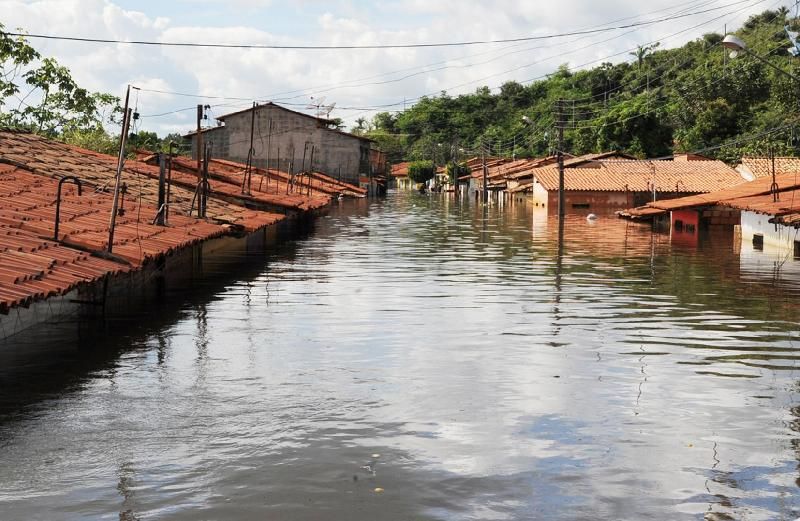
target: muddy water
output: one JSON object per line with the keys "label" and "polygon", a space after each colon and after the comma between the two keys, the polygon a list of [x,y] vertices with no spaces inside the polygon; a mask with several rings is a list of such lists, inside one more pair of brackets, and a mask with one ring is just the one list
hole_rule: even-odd
{"label": "muddy water", "polygon": [[308,237],[286,245],[267,258],[251,259],[124,321],[75,332],[69,324],[55,324],[5,345],[0,378],[0,520],[157,519],[367,519],[792,519],[800,516],[800,371],[795,369],[800,347],[800,261],[747,250],[725,233],[701,237],[698,245],[680,244],[645,227],[602,217],[595,225],[581,218],[568,221],[560,248],[557,227],[523,207],[486,210],[436,197],[394,194],[385,201],[344,204],[319,221]]}

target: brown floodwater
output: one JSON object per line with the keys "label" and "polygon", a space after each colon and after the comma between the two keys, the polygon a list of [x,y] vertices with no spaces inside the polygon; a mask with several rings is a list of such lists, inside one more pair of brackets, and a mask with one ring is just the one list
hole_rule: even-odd
{"label": "brown floodwater", "polygon": [[381,201],[343,202],[302,238],[213,273],[190,289],[177,289],[123,320],[75,328],[67,321],[40,328],[0,344],[0,520],[178,520],[749,519],[800,518],[800,260],[752,251],[728,233],[703,234],[695,246],[639,225],[604,216],[593,223],[581,217],[568,219],[560,242],[557,225],[523,205],[487,209],[441,196],[395,193]]}

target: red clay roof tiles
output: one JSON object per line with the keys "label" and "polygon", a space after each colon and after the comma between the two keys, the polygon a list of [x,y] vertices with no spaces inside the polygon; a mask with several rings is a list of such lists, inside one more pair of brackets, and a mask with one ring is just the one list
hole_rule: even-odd
{"label": "red clay roof tiles", "polygon": [[[587,191],[652,191],[654,181],[657,191],[666,192],[705,193],[741,184],[745,181],[737,172],[720,161],[680,161],[658,160],[649,161],[621,160],[619,161],[598,161],[591,163],[592,167],[583,166],[568,168],[565,172],[565,189]],[[554,164],[534,170],[534,175],[538,183],[548,191],[558,189],[558,169]]]}
{"label": "red clay roof tiles", "polygon": [[775,216],[775,221],[783,224],[800,225],[800,219],[792,216],[800,214],[800,172],[777,175],[775,180],[778,187],[779,202],[774,201],[771,191],[772,177],[763,177],[728,188],[707,193],[674,199],[652,202],[642,207],[626,210],[620,215],[636,218],[648,217],[665,213],[675,210],[704,206],[714,206],[718,205],[767,214]]}
{"label": "red clay roof tiles", "polygon": [[[751,174],[756,179],[771,177],[773,162],[771,158],[765,157],[750,157],[746,156],[742,158],[740,168],[743,172]],[[776,175],[788,173],[800,173],[800,158],[792,157],[775,157],[774,162]]]}
{"label": "red clay roof tiles", "polygon": [[[103,191],[110,191],[113,186],[116,170],[116,158],[51,140],[25,132],[0,131],[0,162],[23,167],[37,174],[58,178],[70,175],[77,176],[85,183]],[[237,201],[236,187],[220,183],[211,183],[212,192],[208,201],[207,216],[217,222],[238,225],[250,231],[282,219],[283,215],[249,210],[245,207],[246,201]],[[157,203],[157,179],[159,171],[157,167],[133,160],[126,160],[122,179],[129,185],[131,197],[140,198],[154,207]],[[196,180],[173,174],[174,183],[170,190],[171,215],[188,214],[192,204]],[[226,201],[216,195],[215,190],[222,196],[229,196]]]}
{"label": "red clay roof tiles", "polygon": [[52,240],[54,226],[57,180],[38,175],[24,169],[0,164],[0,312],[7,312],[10,308],[53,296],[65,294],[81,284],[95,281],[105,276],[135,269],[151,259],[197,242],[227,233],[226,228],[187,216],[172,215],[168,227],[155,226],[139,220],[140,214],[152,216],[156,208],[144,205],[140,208],[135,200],[126,202],[126,214],[118,217],[114,240],[113,254],[120,262],[100,258],[88,252],[101,252],[106,248],[112,196],[86,187],[81,196],[74,185],[64,184],[62,195],[59,242]]}

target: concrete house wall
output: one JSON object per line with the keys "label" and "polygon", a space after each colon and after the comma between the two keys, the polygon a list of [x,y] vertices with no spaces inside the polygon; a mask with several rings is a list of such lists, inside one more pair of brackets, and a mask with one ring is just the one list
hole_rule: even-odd
{"label": "concrete house wall", "polygon": [[[783,225],[768,223],[772,216],[748,211],[741,211],[741,226],[742,244],[756,245],[756,249],[767,251],[787,252],[793,255],[797,248],[800,248],[800,229]],[[755,236],[760,236],[760,249],[758,245],[758,241],[754,242]]]}
{"label": "concrete house wall", "polygon": [[[290,163],[294,163],[293,172],[311,169],[311,151],[314,146],[313,169],[350,183],[358,183],[359,175],[369,175],[370,140],[328,128],[323,120],[274,105],[263,105],[256,108],[253,145],[254,151],[254,165],[262,168],[267,167],[269,141],[269,167],[288,171]],[[246,163],[250,144],[252,109],[220,117],[225,125],[203,132],[204,142],[212,143],[212,157]],[[191,135],[192,151],[196,158],[196,135]],[[305,167],[302,165],[305,147]],[[269,129],[272,120],[271,140]]]}

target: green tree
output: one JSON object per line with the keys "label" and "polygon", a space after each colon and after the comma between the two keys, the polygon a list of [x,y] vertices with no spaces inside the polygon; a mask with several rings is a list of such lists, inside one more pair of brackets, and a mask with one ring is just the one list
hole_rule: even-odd
{"label": "green tree", "polygon": [[68,136],[72,139],[85,132],[88,143],[93,143],[95,138],[100,138],[104,123],[112,122],[120,112],[119,99],[109,94],[91,92],[78,86],[67,69],[52,58],[44,58],[22,37],[14,37],[3,31],[4,27],[0,23],[0,125],[30,130],[53,138]]}
{"label": "green tree", "polygon": [[414,183],[424,183],[433,178],[435,174],[435,167],[432,161],[426,160],[419,161],[415,161],[410,163],[408,167],[408,176]]}

